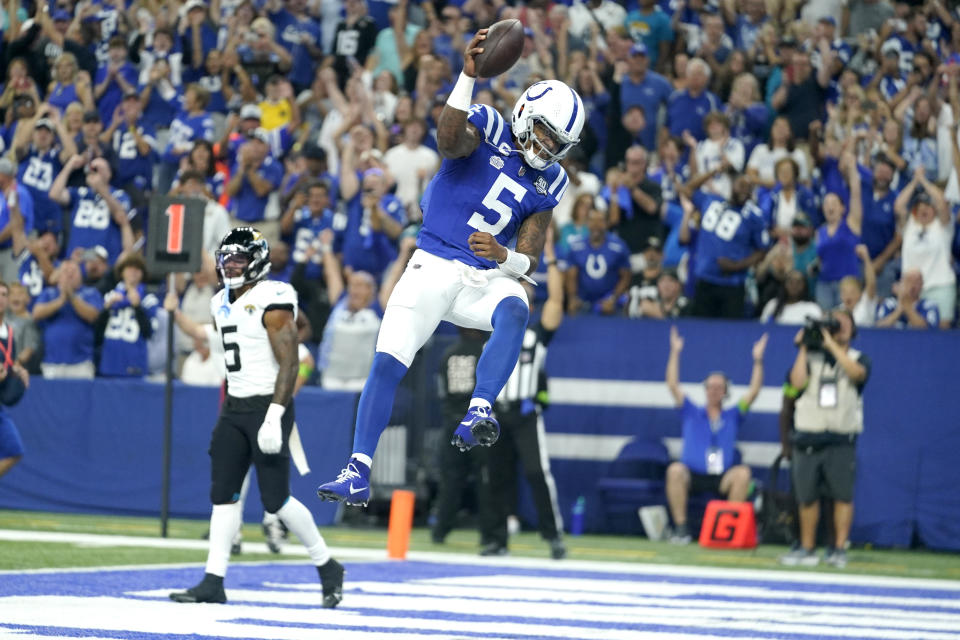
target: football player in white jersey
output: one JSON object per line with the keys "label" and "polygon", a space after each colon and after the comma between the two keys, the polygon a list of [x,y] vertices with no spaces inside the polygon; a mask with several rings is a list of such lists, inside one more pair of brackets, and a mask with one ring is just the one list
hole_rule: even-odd
{"label": "football player in white jersey", "polygon": [[309,510],[289,493],[290,437],[294,421],[292,398],[298,371],[297,292],[287,283],[265,280],[270,268],[268,243],[259,231],[247,226],[231,230],[222,241],[216,256],[218,274],[225,286],[211,298],[213,325],[223,345],[226,371],[226,396],[210,443],[212,512],[210,523],[209,549],[204,578],[198,585],[169,595],[176,602],[226,602],[223,584],[233,538],[242,521],[242,507],[239,501],[241,486],[252,461],[257,473],[258,485],[266,512],[275,514],[303,543],[320,574],[324,608],[333,608],[342,600],[343,567],[332,558]]}
{"label": "football player in white jersey", "polygon": [[526,295],[519,282],[536,270],[553,212],[570,181],[559,162],[578,141],[585,119],[583,103],[575,91],[561,81],[551,80],[536,83],[524,91],[514,107],[510,123],[488,105],[471,105],[476,73],[475,56],[481,52],[487,30],[481,28],[465,50],[463,70],[438,119],[437,143],[444,162],[425,190],[421,205],[424,215],[416,250],[390,297],[379,332],[375,357],[358,405],[353,454],[338,478],[317,488],[320,498],[364,505],[370,498],[369,476],[375,448],[390,415],[396,389],[419,349],[443,319],[463,327],[493,332],[477,364],[476,383],[466,416],[455,429],[451,443],[464,451],[476,445],[490,446],[499,438],[500,428],[490,409],[517,362],[529,316]]}

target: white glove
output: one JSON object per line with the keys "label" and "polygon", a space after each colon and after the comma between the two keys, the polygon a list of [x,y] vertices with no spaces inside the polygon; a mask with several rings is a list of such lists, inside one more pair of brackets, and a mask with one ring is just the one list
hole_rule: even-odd
{"label": "white glove", "polygon": [[281,419],[286,408],[276,403],[271,403],[268,409],[263,422],[258,432],[257,441],[259,447],[264,454],[271,455],[278,454],[281,450],[283,444],[282,439]]}

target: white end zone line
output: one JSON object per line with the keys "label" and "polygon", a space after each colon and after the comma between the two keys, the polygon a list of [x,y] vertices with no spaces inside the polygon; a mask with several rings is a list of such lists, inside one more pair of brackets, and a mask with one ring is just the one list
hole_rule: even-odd
{"label": "white end zone line", "polygon": [[[683,566],[636,562],[630,563],[568,559],[557,561],[546,559],[514,557],[482,557],[472,554],[441,552],[412,551],[408,553],[408,560],[458,565],[497,566],[539,569],[571,570],[644,575],[664,575],[677,577],[749,580],[764,580],[778,582],[837,584],[854,586],[929,589],[960,593],[960,580],[930,579],[889,576],[843,574],[836,572],[827,572],[728,568],[701,566]],[[0,540],[60,543],[104,547],[115,546],[207,550],[207,541],[200,540],[148,537],[0,529]],[[0,575],[111,571],[202,566],[202,563],[166,563],[162,564],[72,568],[57,569],[1,570]],[[367,561],[383,561],[388,559],[385,550],[349,547],[337,547],[330,550],[339,558]],[[276,560],[242,562],[246,564],[273,564],[308,557],[300,544],[291,544],[284,547]],[[270,553],[264,543],[244,543],[244,548],[259,553]]]}

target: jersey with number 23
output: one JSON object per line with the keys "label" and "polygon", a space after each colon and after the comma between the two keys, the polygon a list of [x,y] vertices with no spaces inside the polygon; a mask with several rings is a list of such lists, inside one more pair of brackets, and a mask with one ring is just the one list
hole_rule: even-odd
{"label": "jersey with number 23", "polygon": [[489,232],[501,246],[509,246],[522,222],[532,214],[554,208],[562,197],[569,183],[568,175],[557,163],[541,171],[530,168],[515,147],[509,123],[492,107],[476,104],[468,111],[468,121],[477,128],[482,139],[476,150],[464,158],[444,159],[439,170],[428,185],[421,202],[424,219],[418,239],[418,247],[432,254],[482,269],[497,268],[495,262],[474,255],[468,245],[468,237],[476,231]]}

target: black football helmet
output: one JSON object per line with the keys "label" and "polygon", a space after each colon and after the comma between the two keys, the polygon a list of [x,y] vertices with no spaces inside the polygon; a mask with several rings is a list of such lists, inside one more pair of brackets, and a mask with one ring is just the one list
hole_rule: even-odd
{"label": "black football helmet", "polygon": [[[251,227],[238,227],[227,233],[222,240],[216,254],[217,271],[224,285],[229,288],[234,288],[260,280],[266,277],[270,270],[269,247],[267,240],[259,231]],[[239,255],[245,256],[248,260],[241,276],[229,278],[224,271],[225,262],[230,258]]]}

